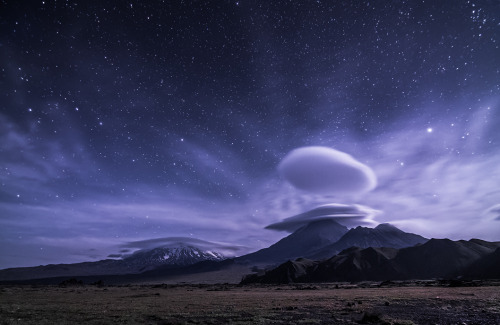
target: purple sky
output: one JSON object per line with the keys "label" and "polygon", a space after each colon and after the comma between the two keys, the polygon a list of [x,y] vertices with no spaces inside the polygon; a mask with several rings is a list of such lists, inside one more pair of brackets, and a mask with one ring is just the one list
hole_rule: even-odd
{"label": "purple sky", "polygon": [[[9,1],[0,12],[0,268],[97,260],[122,251],[181,237],[212,244],[227,254],[243,254],[269,245],[288,234],[264,228],[283,220],[328,204],[359,205],[378,212],[369,216],[374,223],[389,222],[406,231],[437,238],[500,240],[500,38],[500,5],[490,1],[449,1],[434,3],[410,1],[405,3],[245,1],[96,2],[92,1],[65,3],[42,1],[29,5]],[[370,178],[347,178],[337,184],[314,191],[294,187],[278,166],[296,148],[322,145],[349,156],[360,165],[376,177],[375,189]],[[324,169],[335,181],[341,163]],[[293,166],[293,176],[309,167]]]}

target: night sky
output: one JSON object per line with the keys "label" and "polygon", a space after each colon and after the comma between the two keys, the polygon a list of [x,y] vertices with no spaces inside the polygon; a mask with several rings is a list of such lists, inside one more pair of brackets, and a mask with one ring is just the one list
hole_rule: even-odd
{"label": "night sky", "polygon": [[[389,222],[406,231],[436,238],[500,240],[500,4],[497,0],[397,1],[271,1],[267,0],[159,1],[19,1],[1,0],[0,13],[0,268],[97,260],[176,237],[212,242],[230,255],[239,255],[270,245],[288,233],[264,228],[290,217],[315,216],[321,205],[367,211],[373,224]],[[334,191],[296,186],[291,177],[280,171],[280,164],[294,149],[311,146],[331,148],[372,172],[370,187],[347,179],[338,184],[361,185],[353,191],[336,186]]]}

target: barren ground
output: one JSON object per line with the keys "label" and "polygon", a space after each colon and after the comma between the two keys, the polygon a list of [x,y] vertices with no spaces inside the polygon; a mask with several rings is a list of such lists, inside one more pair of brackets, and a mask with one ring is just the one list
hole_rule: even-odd
{"label": "barren ground", "polygon": [[212,285],[151,285],[107,286],[99,287],[90,285],[61,287],[57,286],[0,286],[0,324],[50,324],[73,323],[102,324],[274,324],[347,324],[351,323],[396,324],[500,324],[500,286],[460,287],[426,286],[420,285],[379,287],[375,285],[322,284],[317,285],[262,286]]}

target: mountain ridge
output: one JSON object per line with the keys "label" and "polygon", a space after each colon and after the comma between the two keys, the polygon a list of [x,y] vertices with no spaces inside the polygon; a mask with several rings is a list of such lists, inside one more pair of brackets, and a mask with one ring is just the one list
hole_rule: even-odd
{"label": "mountain ridge", "polygon": [[[226,259],[222,254],[212,250],[204,250],[187,243],[180,243],[137,251],[118,260],[105,260],[72,264],[47,265],[29,268],[16,268],[0,270],[0,282],[17,281],[36,283],[38,278],[40,283],[53,283],[59,279],[74,277],[83,277],[87,280],[104,279],[113,283],[153,281],[170,278],[179,279],[190,274],[207,275],[211,272],[218,272],[235,277],[230,271],[237,269],[241,277],[247,274],[242,283],[262,282],[271,283],[380,280],[395,279],[426,279],[443,277],[480,276],[496,273],[490,269],[500,265],[500,242],[490,242],[479,239],[453,241],[448,239],[427,239],[421,236],[405,232],[390,224],[381,224],[374,228],[358,227],[349,229],[333,220],[323,219],[308,224],[270,246],[252,253],[238,257]],[[247,275],[253,270],[261,273]]]}
{"label": "mountain ridge", "polygon": [[321,259],[328,258],[337,254],[345,249],[353,246],[362,248],[375,247],[386,247],[399,248],[410,247],[418,244],[422,244],[428,241],[428,239],[415,234],[405,232],[392,225],[385,223],[372,228],[363,227],[359,226],[351,229],[346,233],[336,242],[324,247],[321,249],[307,256],[307,258],[314,259]]}
{"label": "mountain ridge", "polygon": [[[297,261],[288,261],[273,269],[266,271],[263,275],[252,274],[248,275],[242,280],[241,284],[256,283],[275,283],[351,281],[409,280],[441,278],[471,277],[482,278],[490,274],[500,276],[497,268],[500,264],[500,243],[477,240],[464,240],[454,241],[447,239],[432,239],[423,244],[399,249],[393,248],[377,248],[371,247],[365,248],[351,247],[326,260],[308,260],[305,266],[301,259],[300,264],[300,272],[295,272]],[[480,272],[474,272],[481,265]]]}

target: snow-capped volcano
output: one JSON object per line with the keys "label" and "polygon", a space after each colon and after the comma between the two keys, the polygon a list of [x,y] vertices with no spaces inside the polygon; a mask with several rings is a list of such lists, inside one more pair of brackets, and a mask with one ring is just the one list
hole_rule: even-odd
{"label": "snow-capped volcano", "polygon": [[84,276],[107,275],[136,274],[162,267],[170,267],[174,268],[184,267],[204,261],[220,261],[226,259],[221,253],[210,250],[203,250],[199,248],[181,243],[173,245],[139,250],[130,255],[114,260],[110,259],[93,262],[89,262],[70,264],[51,265],[25,268],[13,268],[0,271],[0,281],[44,278],[67,276]]}
{"label": "snow-capped volcano", "polygon": [[207,260],[216,261],[224,260],[225,258],[221,253],[209,250],[203,250],[197,247],[185,245],[178,245],[180,246],[168,247],[159,247],[151,249],[138,251],[122,259],[129,267],[146,266],[153,267],[161,265],[167,265],[184,266]]}

